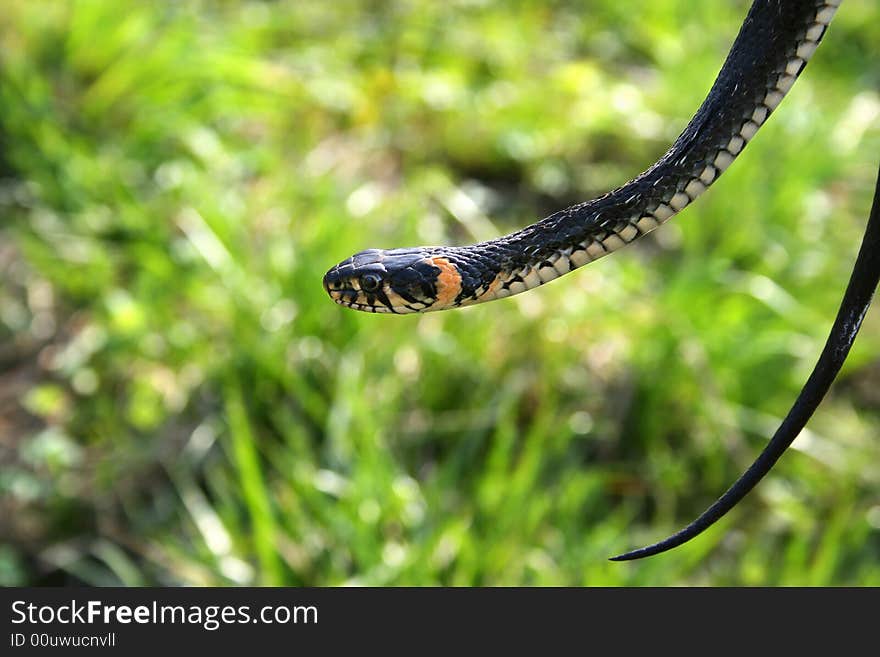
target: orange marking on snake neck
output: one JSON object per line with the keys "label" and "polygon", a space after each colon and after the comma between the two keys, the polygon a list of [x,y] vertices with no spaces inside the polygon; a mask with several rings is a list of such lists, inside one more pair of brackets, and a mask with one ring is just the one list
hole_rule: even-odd
{"label": "orange marking on snake neck", "polygon": [[445,258],[437,257],[433,258],[428,258],[427,262],[440,269],[437,281],[437,300],[436,304],[441,308],[451,306],[458,295],[461,291],[461,276],[455,266]]}

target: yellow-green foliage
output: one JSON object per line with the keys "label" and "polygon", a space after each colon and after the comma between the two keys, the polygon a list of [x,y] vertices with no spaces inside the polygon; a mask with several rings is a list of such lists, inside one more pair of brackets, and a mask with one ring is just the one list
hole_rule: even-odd
{"label": "yellow-green foliage", "polygon": [[868,211],[880,149],[879,6],[871,0],[847,0],[800,82],[724,178],[683,215],[633,247],[529,294],[456,312],[404,317],[362,315],[332,305],[320,285],[325,269],[362,248],[466,243],[493,237],[626,181],[665,151],[707,92],[745,13],[747,3],[691,0],[304,2],[4,2],[0,6],[0,278],[1,495],[4,499],[2,582],[246,584],[880,585],[880,312],[874,309],[832,395],[776,470],[730,517],[683,549],[645,562],[612,565],[606,557],[675,531],[720,494],[762,448],[813,366],[842,293]]}

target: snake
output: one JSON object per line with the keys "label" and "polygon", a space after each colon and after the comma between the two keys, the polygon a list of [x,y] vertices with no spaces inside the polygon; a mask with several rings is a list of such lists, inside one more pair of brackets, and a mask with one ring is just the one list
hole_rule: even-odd
{"label": "snake", "polygon": [[[672,146],[644,172],[602,196],[562,209],[516,232],[472,245],[362,250],[329,269],[322,280],[324,288],[334,302],[348,308],[373,313],[406,314],[445,310],[501,299],[534,289],[616,251],[650,233],[690,205],[721,177],[773,114],[815,53],[842,0],[754,0],[707,96]],[[706,529],[736,505],[767,473],[805,425],[839,371],[865,315],[880,276],[880,177],[862,245],[838,314],[817,365],[776,434],[750,468],[711,507],[683,529],[664,540],[611,558],[620,561],[650,556],[681,545]]]}

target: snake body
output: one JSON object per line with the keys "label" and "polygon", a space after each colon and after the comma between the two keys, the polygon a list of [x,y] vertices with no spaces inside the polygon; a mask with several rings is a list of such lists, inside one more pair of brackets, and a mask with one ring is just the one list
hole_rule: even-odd
{"label": "snake body", "polygon": [[650,168],[620,187],[600,197],[557,212],[517,232],[475,245],[456,247],[425,247],[363,251],[331,268],[324,277],[324,287],[336,303],[366,312],[408,313],[440,310],[503,298],[535,288],[617,250],[657,228],[694,201],[729,167],[781,102],[817,48],[841,0],[755,0],[705,101],[669,150]]}
{"label": "snake body", "polygon": [[[324,287],[336,303],[370,312],[413,313],[453,308],[514,295],[552,280],[620,248],[651,231],[693,202],[728,168],[780,103],[815,51],[841,0],[755,0],[705,101],[669,150],[650,168],[622,186],[598,198],[567,208],[512,234],[475,245],[363,251],[333,267],[324,277]],[[770,470],[801,431],[829,389],[849,353],[880,280],[880,176],[878,172],[873,204],[859,253],[837,315],[817,364],[777,431],[752,464],[716,502],[683,529],[656,543],[612,558],[617,561],[636,559],[667,551],[697,536],[733,508]]]}

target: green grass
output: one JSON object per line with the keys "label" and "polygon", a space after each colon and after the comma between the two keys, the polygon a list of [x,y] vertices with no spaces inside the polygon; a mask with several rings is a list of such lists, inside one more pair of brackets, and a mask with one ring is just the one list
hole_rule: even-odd
{"label": "green grass", "polygon": [[790,405],[818,355],[847,279],[870,203],[880,144],[877,54],[880,8],[867,0],[847,0],[803,78],[725,177],[683,215],[629,249],[527,295],[455,312],[406,317],[371,316],[340,309],[326,298],[320,279],[328,267],[359,249],[434,243],[461,244],[495,236],[619,184],[645,168],[668,147],[707,91],[746,10],[746,2],[360,2],[35,3],[19,0],[0,6],[0,284],[0,525],[1,583],[383,585],[880,585],[880,316],[874,309],[831,396],[770,477],[721,523],[680,550],[641,563],[611,564],[606,557],[665,536],[699,513],[751,462]]}

